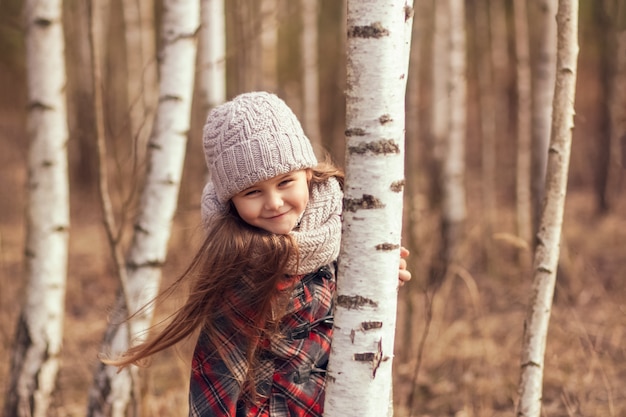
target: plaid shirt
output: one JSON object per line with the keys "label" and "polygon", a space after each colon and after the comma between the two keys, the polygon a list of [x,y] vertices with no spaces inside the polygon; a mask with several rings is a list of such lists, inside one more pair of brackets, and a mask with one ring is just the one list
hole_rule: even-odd
{"label": "plaid shirt", "polygon": [[266,342],[258,355],[258,368],[256,376],[258,397],[254,405],[242,392],[241,382],[248,369],[243,339],[232,324],[218,327],[224,341],[223,346],[229,366],[209,346],[206,333],[200,334],[193,356],[189,400],[191,417],[305,417],[321,417],[323,412],[325,375],[332,334],[332,300],[335,290],[335,265],[329,265],[302,277],[294,286],[286,316],[281,320],[282,337]]}

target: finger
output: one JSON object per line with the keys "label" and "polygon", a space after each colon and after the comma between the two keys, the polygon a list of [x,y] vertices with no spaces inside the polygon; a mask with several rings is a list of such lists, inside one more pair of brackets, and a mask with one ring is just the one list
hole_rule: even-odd
{"label": "finger", "polygon": [[399,268],[399,269],[404,270],[406,270],[407,266],[407,261],[404,259],[400,259]]}
{"label": "finger", "polygon": [[405,247],[401,247],[400,250],[400,257],[403,258],[407,257],[410,253]]}
{"label": "finger", "polygon": [[401,270],[399,273],[399,279],[401,282],[402,283],[409,281],[411,278],[412,277],[410,271],[406,270]]}

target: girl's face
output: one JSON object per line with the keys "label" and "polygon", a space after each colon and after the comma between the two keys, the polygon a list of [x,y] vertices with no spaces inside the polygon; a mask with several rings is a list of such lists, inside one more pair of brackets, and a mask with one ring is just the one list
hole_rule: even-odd
{"label": "girl's face", "polygon": [[240,217],[249,224],[276,234],[287,234],[292,231],[305,209],[309,199],[309,191],[308,182],[311,178],[312,174],[311,170],[300,170],[277,176],[258,183],[234,196],[232,201]]}

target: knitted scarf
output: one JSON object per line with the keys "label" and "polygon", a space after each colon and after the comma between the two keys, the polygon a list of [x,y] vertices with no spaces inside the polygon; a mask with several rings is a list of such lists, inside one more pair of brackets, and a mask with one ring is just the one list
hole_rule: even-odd
{"label": "knitted scarf", "polygon": [[[341,233],[341,215],[343,194],[337,180],[333,177],[323,183],[311,185],[309,202],[296,228],[290,233],[295,239],[298,245],[299,253],[299,259],[297,272],[293,261],[287,272],[291,274],[307,274],[336,260],[339,253]],[[227,210],[226,206],[219,202],[212,181],[209,181],[203,191],[201,202],[201,213],[203,224],[207,226],[221,215],[225,214]]]}

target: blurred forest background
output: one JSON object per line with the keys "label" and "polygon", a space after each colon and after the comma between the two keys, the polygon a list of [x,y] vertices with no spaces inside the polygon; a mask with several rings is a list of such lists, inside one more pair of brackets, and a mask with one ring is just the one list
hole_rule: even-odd
{"label": "blurred forest background", "polygon": [[[519,98],[519,40],[516,36],[513,0],[466,0],[467,66],[467,118],[464,161],[467,210],[463,238],[456,249],[454,264],[445,278],[432,285],[441,240],[441,210],[434,175],[431,114],[436,98],[433,93],[433,60],[447,50],[433,48],[433,0],[416,0],[413,43],[407,98],[407,177],[404,244],[411,250],[409,263],[414,279],[400,291],[394,381],[396,414],[405,415],[413,391],[414,416],[511,416],[516,402],[523,323],[530,294],[532,242],[519,235],[516,221],[516,170]],[[610,105],[616,86],[617,63],[626,51],[617,49],[617,34],[626,30],[623,1],[580,0],[580,42],[575,125],[561,253],[545,363],[543,404],[545,416],[626,416],[626,210],[624,191],[626,148],[625,108],[618,109],[620,124],[612,120]],[[98,194],[86,1],[66,0],[63,4],[68,82],[67,86],[71,205],[70,253],[62,366],[50,416],[85,416],[87,393],[119,283],[103,226]],[[24,262],[28,135],[26,128],[27,104],[22,0],[1,0],[0,5],[0,301],[0,385],[4,396],[17,317],[24,294]],[[291,0],[276,0],[272,9],[260,10],[262,2],[251,0],[226,1],[226,98],[250,90],[270,90],[283,97],[303,121],[302,2]],[[105,35],[102,39],[106,136],[109,146],[110,186],[117,217],[126,226],[124,237],[130,238],[143,166],[136,161],[139,133],[129,118],[137,103],[129,95],[123,0],[101,2],[108,16]],[[323,146],[341,165],[344,145],[345,1],[319,0],[317,4],[319,131]],[[197,84],[178,209],[164,269],[163,287],[172,282],[188,263],[201,238],[199,199],[206,175],[201,145],[201,128],[209,107]],[[189,351],[191,342],[157,356],[145,373],[144,415],[185,415]],[[490,187],[484,187],[484,115],[484,77],[486,65],[492,73],[486,84],[498,102],[491,114],[495,121],[495,176]],[[530,63],[537,59],[539,48],[535,18],[540,1],[527,2]],[[488,9],[492,45],[500,44],[502,53],[491,61],[486,57],[481,16]],[[272,69],[263,68],[258,41],[267,30],[276,33],[274,50],[269,54]],[[158,316],[165,317],[181,300],[173,297],[159,307]],[[156,49],[162,5],[154,3]],[[485,209],[485,193],[493,193],[496,211]],[[150,129],[154,108],[147,107],[144,129]]]}

